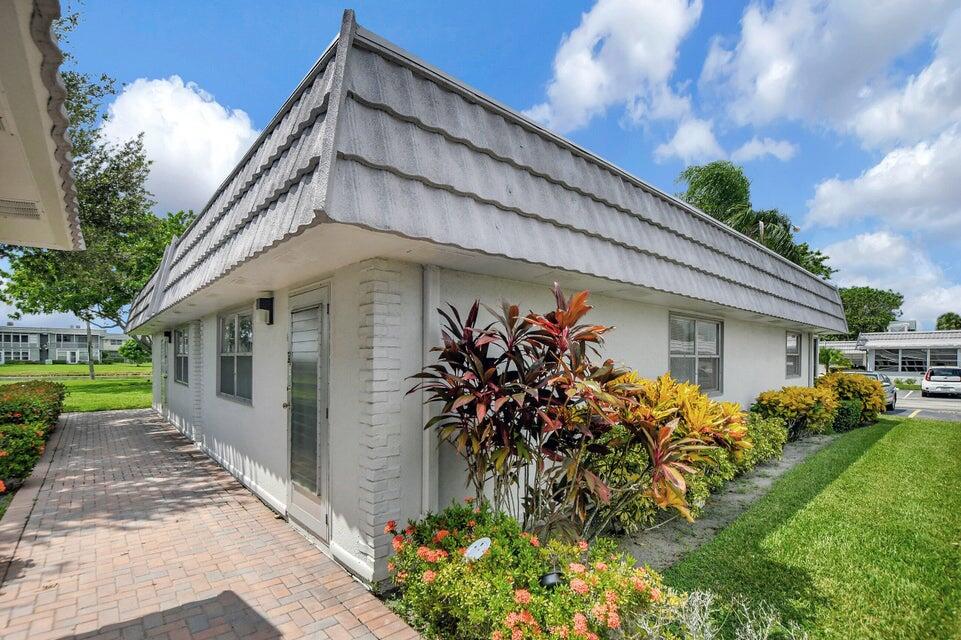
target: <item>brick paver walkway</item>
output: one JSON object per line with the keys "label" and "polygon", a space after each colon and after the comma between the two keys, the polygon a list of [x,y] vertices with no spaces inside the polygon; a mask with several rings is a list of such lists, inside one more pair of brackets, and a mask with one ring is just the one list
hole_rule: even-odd
{"label": "brick paver walkway", "polygon": [[5,577],[0,588],[0,636],[5,640],[87,637],[95,638],[189,640],[232,638],[406,639],[418,636],[328,557],[301,536],[164,421],[148,410],[66,415],[51,440],[47,454],[16,498],[0,527],[0,551],[6,554]]}

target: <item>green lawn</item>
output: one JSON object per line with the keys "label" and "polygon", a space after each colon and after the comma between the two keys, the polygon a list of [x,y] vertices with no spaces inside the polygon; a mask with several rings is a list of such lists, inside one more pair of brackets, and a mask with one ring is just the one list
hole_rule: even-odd
{"label": "green lawn", "polygon": [[151,379],[134,377],[120,378],[106,378],[90,379],[60,379],[69,392],[65,400],[64,411],[70,412],[79,411],[93,411],[140,408],[148,408],[152,403]]}
{"label": "green lawn", "polygon": [[961,638],[961,423],[884,418],[879,425],[850,432],[779,480],[767,495],[709,543],[664,573],[666,581],[676,588],[709,590],[771,605],[788,621],[795,621],[816,638]]}
{"label": "green lawn", "polygon": [[[36,378],[45,377],[82,376],[88,375],[88,364],[44,364],[22,363],[5,363],[0,366],[0,377]],[[138,365],[123,363],[112,363],[108,364],[95,364],[95,371],[97,375],[137,375],[149,377],[152,369],[150,364]]]}

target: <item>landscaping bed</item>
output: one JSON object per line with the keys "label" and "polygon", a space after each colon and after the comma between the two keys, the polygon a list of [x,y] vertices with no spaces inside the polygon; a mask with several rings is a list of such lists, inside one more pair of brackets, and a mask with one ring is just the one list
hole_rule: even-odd
{"label": "landscaping bed", "polygon": [[7,496],[2,502],[2,511],[5,511],[10,499],[9,494],[13,493],[30,473],[44,451],[45,445],[61,413],[66,391],[62,384],[46,381],[30,381],[10,384],[0,386],[0,497]]}

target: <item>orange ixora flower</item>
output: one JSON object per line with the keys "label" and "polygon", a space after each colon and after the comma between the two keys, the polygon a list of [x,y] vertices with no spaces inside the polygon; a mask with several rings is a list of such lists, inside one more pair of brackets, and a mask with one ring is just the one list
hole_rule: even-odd
{"label": "orange ixora flower", "polygon": [[392,540],[392,547],[395,552],[399,552],[403,549],[404,543],[404,537],[400,535],[396,535]]}
{"label": "orange ixora flower", "polygon": [[522,589],[517,589],[514,593],[514,599],[516,603],[520,604],[525,605],[530,603],[532,598],[531,594],[528,590]]}
{"label": "orange ixora flower", "polygon": [[5,483],[1,480],[0,481],[0,493],[5,493],[6,491],[6,487]]}
{"label": "orange ixora flower", "polygon": [[574,574],[581,574],[585,573],[586,569],[585,565],[578,563],[571,563],[567,566],[569,571]]}
{"label": "orange ixora flower", "polygon": [[443,529],[436,532],[433,539],[435,543],[439,543],[443,541],[447,537],[451,534],[448,530]]}
{"label": "orange ixora flower", "polygon": [[422,581],[429,584],[435,581],[437,575],[434,571],[430,570],[426,570],[422,575]]}
{"label": "orange ixora flower", "polygon": [[584,552],[588,551],[589,547],[589,546],[588,542],[584,540],[581,540],[577,542],[579,549],[583,552]]}
{"label": "orange ixora flower", "polygon": [[388,520],[384,527],[384,533],[387,534],[393,533],[396,529],[397,523],[395,520]]}
{"label": "orange ixora flower", "polygon": [[589,589],[589,585],[585,581],[578,578],[574,578],[570,583],[571,589],[576,593],[580,595],[584,595],[588,593]]}
{"label": "orange ixora flower", "polygon": [[521,532],[521,536],[528,540],[532,546],[537,547],[541,547],[540,542],[536,535],[534,535],[528,532]]}

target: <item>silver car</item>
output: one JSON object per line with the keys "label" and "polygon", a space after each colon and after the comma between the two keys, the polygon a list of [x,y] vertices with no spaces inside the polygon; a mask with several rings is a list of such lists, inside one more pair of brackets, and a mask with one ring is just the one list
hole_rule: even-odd
{"label": "silver car", "polygon": [[843,373],[862,375],[872,378],[880,382],[883,388],[885,395],[886,409],[891,412],[895,409],[897,401],[897,389],[891,379],[886,375],[882,373],[874,371],[854,370],[848,370]]}

